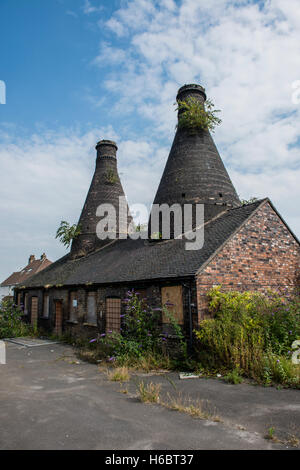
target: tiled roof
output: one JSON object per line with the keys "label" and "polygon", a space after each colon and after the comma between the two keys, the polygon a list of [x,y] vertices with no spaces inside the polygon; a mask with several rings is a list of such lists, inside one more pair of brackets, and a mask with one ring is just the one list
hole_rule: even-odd
{"label": "tiled roof", "polygon": [[40,258],[42,259],[34,260],[19,272],[15,272],[9,276],[6,280],[1,283],[1,287],[9,286],[13,286],[22,284],[32,277],[34,275],[38,273],[53,263],[44,257]]}
{"label": "tiled roof", "polygon": [[71,259],[70,254],[60,259],[25,283],[25,287],[41,287],[47,285],[83,285],[92,283],[97,284],[128,282],[193,276],[199,269],[216,251],[253,213],[266,200],[262,200],[245,206],[229,210],[206,224],[204,233],[205,239],[203,248],[199,250],[185,250],[185,240],[177,240],[159,241],[151,243],[140,239],[136,240],[128,239],[115,241],[103,248],[80,259]]}

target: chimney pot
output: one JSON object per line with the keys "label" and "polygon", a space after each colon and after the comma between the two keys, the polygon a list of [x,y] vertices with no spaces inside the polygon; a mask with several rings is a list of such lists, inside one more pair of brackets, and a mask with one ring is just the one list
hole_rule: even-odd
{"label": "chimney pot", "polygon": [[35,255],[30,255],[29,260],[29,264],[31,264],[34,260],[35,262]]}
{"label": "chimney pot", "polygon": [[188,97],[197,97],[201,96],[201,100],[205,103],[207,96],[206,98],[205,87],[204,89],[201,85],[195,84],[189,84],[182,86],[178,91],[177,96],[176,98],[177,102],[185,99]]}
{"label": "chimney pot", "polygon": [[44,253],[42,254],[40,259],[43,260],[47,259],[46,258],[46,254]]}
{"label": "chimney pot", "polygon": [[96,147],[97,153],[97,162],[99,162],[102,158],[107,157],[116,159],[116,155],[118,148],[115,142],[110,140],[102,140],[97,143]]}
{"label": "chimney pot", "polygon": [[114,141],[110,140],[102,140],[98,142],[97,143],[95,148],[98,150],[98,148],[103,146],[110,147],[114,147],[117,152],[118,148],[117,145]]}

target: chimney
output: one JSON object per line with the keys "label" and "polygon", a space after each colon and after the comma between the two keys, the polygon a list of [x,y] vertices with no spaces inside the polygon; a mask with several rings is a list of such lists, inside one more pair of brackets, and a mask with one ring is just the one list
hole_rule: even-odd
{"label": "chimney", "polygon": [[119,238],[121,231],[123,235],[125,223],[125,238],[127,228],[132,219],[129,213],[127,202],[126,203],[125,212],[127,211],[126,219],[120,219],[119,208],[119,198],[123,197],[125,201],[125,196],[119,176],[117,166],[117,146],[115,142],[108,140],[100,140],[96,146],[97,154],[95,171],[78,224],[80,225],[81,231],[80,235],[73,241],[71,249],[71,256],[75,258],[83,256],[100,248],[111,242],[111,239],[102,240],[98,238],[96,231],[97,226],[101,219],[96,214],[98,207],[103,204],[112,204],[116,211],[117,222],[115,234],[115,238]]}
{"label": "chimney", "polygon": [[28,264],[30,264],[35,261],[35,255],[30,255],[29,259]]}
{"label": "chimney", "polygon": [[[195,204],[204,204],[204,212],[205,222],[224,210],[239,206],[240,202],[234,187],[227,172],[209,131],[200,129],[192,133],[186,128],[178,127],[174,139],[167,162],[153,204],[161,204],[165,203],[170,206],[176,203],[181,205],[192,204],[195,213]],[[204,105],[206,98],[205,88],[196,84],[189,84],[180,88],[176,96],[177,101],[183,101],[191,97],[198,100]],[[171,226],[171,237],[173,231]]]}
{"label": "chimney", "polygon": [[46,255],[47,254],[43,253],[40,258],[42,261],[46,259]]}

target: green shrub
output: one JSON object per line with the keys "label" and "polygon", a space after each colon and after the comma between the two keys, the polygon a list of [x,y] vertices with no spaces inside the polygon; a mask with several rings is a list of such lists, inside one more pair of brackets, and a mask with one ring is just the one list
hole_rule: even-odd
{"label": "green shrub", "polygon": [[296,386],[299,381],[298,366],[294,366],[291,361],[291,346],[294,340],[300,337],[300,310],[299,296],[283,296],[277,293],[269,292],[265,295],[251,292],[222,292],[220,287],[215,287],[209,293],[209,306],[210,312],[213,317],[202,321],[199,330],[195,332],[198,342],[197,349],[200,362],[208,368],[224,368],[230,370],[238,368],[246,375],[264,383],[278,383]]}
{"label": "green shrub", "polygon": [[234,370],[228,373],[224,378],[227,383],[234,384],[234,385],[239,384],[243,382],[243,378],[241,377],[239,369],[234,369]]}
{"label": "green shrub", "polygon": [[6,300],[8,301],[3,301],[0,305],[0,339],[7,338],[18,337],[32,335],[33,333],[31,326],[23,322],[21,318],[23,311],[10,300]]}
{"label": "green shrub", "polygon": [[272,382],[280,384],[297,388],[300,388],[300,366],[292,363],[292,361],[283,356],[279,356],[270,353],[264,357],[262,361],[263,368],[262,372],[258,378],[258,381],[261,377],[263,383],[267,385],[271,384]]}
{"label": "green shrub", "polygon": [[190,97],[183,101],[178,101],[178,106],[176,109],[180,111],[178,119],[178,128],[183,128],[188,129],[190,133],[197,133],[198,130],[209,130],[213,131],[216,126],[223,122],[215,115],[221,111],[217,110],[214,110],[214,105],[211,100],[207,100],[204,105],[199,102],[196,98]]}

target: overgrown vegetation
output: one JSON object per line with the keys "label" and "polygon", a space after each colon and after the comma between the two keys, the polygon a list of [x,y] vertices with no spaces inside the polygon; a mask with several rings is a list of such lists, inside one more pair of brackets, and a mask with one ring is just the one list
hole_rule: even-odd
{"label": "overgrown vegetation", "polygon": [[300,337],[300,301],[298,295],[292,296],[270,292],[266,295],[249,292],[222,292],[220,286],[210,290],[210,312],[213,317],[202,321],[199,328],[195,333],[198,340],[197,353],[198,359],[204,368],[211,370],[222,369],[231,371],[231,379],[233,371],[239,370],[239,374],[256,380],[257,382],[269,385],[273,383],[300,388],[300,366],[291,362],[292,342]]}
{"label": "overgrown vegetation", "polygon": [[221,124],[222,120],[215,115],[221,111],[219,110],[215,110],[213,102],[207,99],[203,105],[200,101],[193,97],[188,97],[187,99],[182,101],[178,101],[178,106],[175,110],[179,111],[178,122],[178,128],[183,128],[188,129],[190,133],[197,133],[198,130],[207,130],[214,131],[215,127]]}
{"label": "overgrown vegetation", "polygon": [[[80,357],[95,362],[104,361],[116,367],[127,367],[141,369],[148,371],[156,369],[173,369],[183,365],[187,358],[186,345],[181,328],[171,314],[164,307],[164,314],[169,317],[170,325],[169,329],[172,333],[172,340],[176,347],[176,353],[172,354],[167,350],[166,345],[169,333],[162,333],[160,320],[162,309],[158,308],[151,308],[144,300],[140,298],[139,293],[132,290],[127,292],[127,297],[123,300],[126,304],[126,312],[121,315],[121,333],[109,331],[106,333],[99,334],[97,338],[90,340],[88,348],[85,341],[81,346],[79,338],[77,343],[81,348]],[[70,337],[68,341],[75,341]]]}
{"label": "overgrown vegetation", "polygon": [[[168,333],[162,333],[161,324],[161,309],[153,309],[134,291],[128,291],[125,301],[127,310],[121,316],[121,333],[110,332],[104,333],[89,341],[80,336],[75,342],[80,348],[80,357],[91,362],[111,365],[117,368],[141,369],[147,372],[160,369],[201,372],[201,376],[221,374],[228,383],[236,384],[247,378],[253,379],[258,383],[266,385],[276,385],[300,388],[300,366],[292,362],[293,342],[300,337],[300,310],[299,296],[282,295],[272,292],[265,294],[250,292],[222,292],[221,287],[216,287],[209,292],[209,307],[211,318],[204,319],[195,333],[195,350],[192,356],[188,354],[186,339],[174,317],[164,306],[163,313],[168,319]],[[75,338],[68,339],[73,343]]]}
{"label": "overgrown vegetation", "polygon": [[68,248],[73,240],[77,238],[80,234],[81,233],[81,229],[80,225],[76,225],[76,224],[71,225],[66,221],[61,221],[61,223],[58,229],[57,228],[56,236],[55,238],[60,240],[61,243]]}
{"label": "overgrown vegetation", "polygon": [[22,321],[21,317],[23,313],[22,308],[17,306],[10,300],[4,300],[0,305],[0,339],[7,338],[19,337],[32,335],[34,332],[30,325],[27,324]]}
{"label": "overgrown vegetation", "polygon": [[234,370],[229,372],[224,378],[227,383],[233,384],[235,385],[239,384],[243,382],[243,378],[241,377],[239,369],[234,369]]}
{"label": "overgrown vegetation", "polygon": [[167,408],[176,411],[187,414],[195,418],[211,420],[216,422],[220,422],[221,420],[217,414],[215,409],[213,409],[208,401],[199,399],[195,400],[187,396],[183,396],[182,393],[178,393],[172,395],[168,393],[166,400],[163,400],[161,404]]}
{"label": "overgrown vegetation", "polygon": [[114,184],[118,181],[118,177],[115,171],[111,169],[109,169],[105,175],[105,180],[106,184]]}
{"label": "overgrown vegetation", "polygon": [[248,199],[241,199],[241,203],[243,206],[246,205],[253,203],[258,201],[258,198],[256,197],[252,197]]}
{"label": "overgrown vegetation", "polygon": [[121,383],[129,381],[130,377],[127,367],[122,367],[111,370],[110,369],[107,373],[108,378],[110,381],[121,382]]}
{"label": "overgrown vegetation", "polygon": [[160,399],[160,395],[161,385],[159,384],[155,384],[151,382],[147,384],[146,384],[142,381],[141,381],[138,386],[138,396],[140,400],[144,403],[158,403]]}

